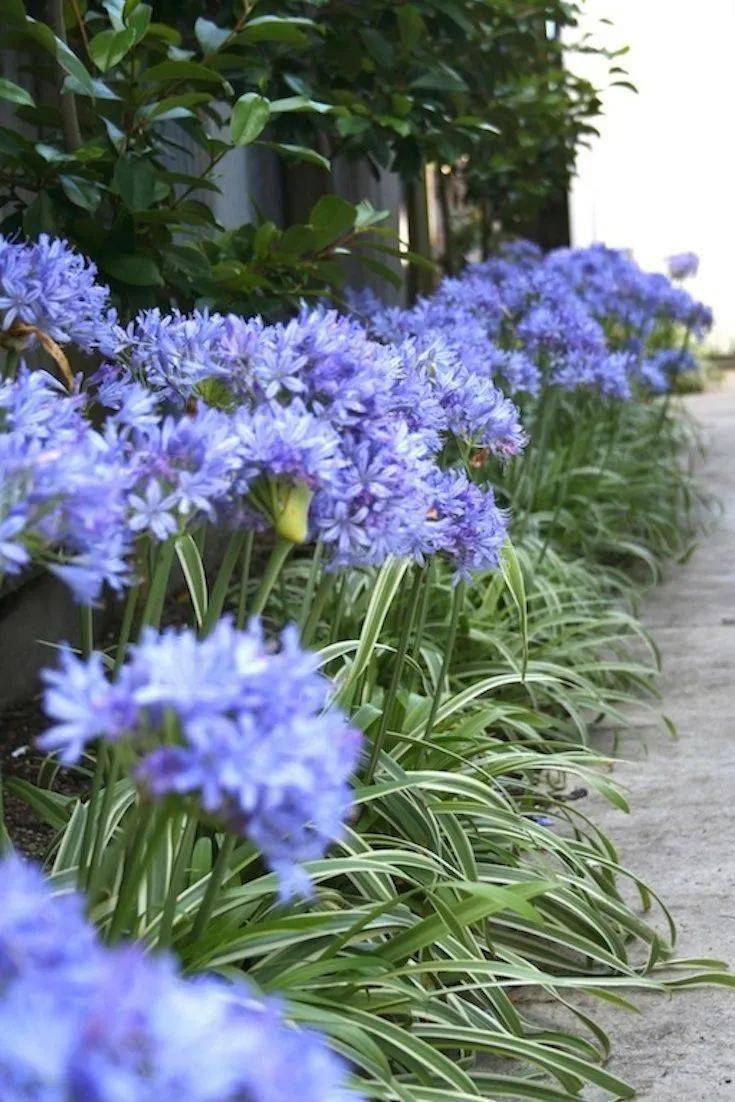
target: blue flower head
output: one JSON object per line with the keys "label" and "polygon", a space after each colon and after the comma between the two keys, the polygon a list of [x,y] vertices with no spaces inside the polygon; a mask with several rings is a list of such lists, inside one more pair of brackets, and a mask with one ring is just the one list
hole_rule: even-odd
{"label": "blue flower head", "polygon": [[39,872],[14,858],[0,861],[0,1081],[6,1102],[61,1102],[73,1098],[89,1102],[123,1102],[153,1098],[163,1102],[290,1102],[295,1096],[304,1102],[360,1102],[346,1084],[346,1068],[316,1033],[289,1025],[277,1001],[256,996],[246,984],[228,984],[214,977],[182,978],[172,958],[149,955],[141,945],[103,948],[75,896],[55,894]]}
{"label": "blue flower head", "polygon": [[[59,670],[45,671],[45,708],[54,723],[40,741],[42,748],[59,752],[63,760],[76,761],[86,745],[98,738],[114,740],[127,736],[140,755],[136,779],[154,799],[172,795],[196,799],[204,813],[254,842],[274,869],[279,870],[284,895],[289,883],[300,883],[298,865],[323,855],[330,843],[340,837],[351,803],[348,781],[357,763],[362,739],[339,710],[329,707],[331,684],[318,672],[315,657],[301,648],[294,628],[284,631],[278,650],[267,646],[257,621],[241,633],[225,618],[206,639],[199,639],[189,630],[147,631],[116,681],[107,679],[99,654],[83,660],[65,649]],[[167,717],[177,719],[180,737],[175,744],[163,743],[161,736]]]}
{"label": "blue flower head", "polygon": [[[97,281],[97,271],[95,265],[73,249],[67,242],[41,234],[36,242],[19,243],[0,236],[0,326],[7,334],[26,326],[37,330],[61,344],[75,344],[85,351],[99,349],[106,353],[113,352],[117,345],[115,332],[116,316],[109,303],[109,289]],[[32,332],[26,334],[26,343],[34,343],[39,338]]]}

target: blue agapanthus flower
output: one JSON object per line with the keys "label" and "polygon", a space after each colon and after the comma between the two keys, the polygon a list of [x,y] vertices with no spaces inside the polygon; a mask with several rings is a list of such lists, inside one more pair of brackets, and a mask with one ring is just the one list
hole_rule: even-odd
{"label": "blue agapanthus flower", "polygon": [[96,431],[86,419],[81,398],[67,395],[48,374],[21,369],[17,378],[0,386],[0,532],[2,536],[0,572],[16,574],[32,560],[41,561],[70,585],[77,599],[87,604],[97,600],[105,584],[119,591],[129,580],[128,560],[132,541],[125,523],[130,475],[117,444]]}
{"label": "blue agapanthus flower", "polygon": [[130,431],[119,423],[110,423],[106,439],[115,439],[129,475],[130,494],[127,502],[134,532],[146,531],[157,540],[163,538],[196,519],[214,519],[219,509],[229,501],[240,465],[237,436],[231,418],[223,412],[203,406],[191,414],[162,416],[152,422],[139,420]]}
{"label": "blue agapanthus flower", "polygon": [[31,330],[36,329],[60,344],[75,344],[87,352],[99,348],[106,353],[113,353],[118,343],[115,336],[116,316],[110,305],[108,288],[97,281],[97,268],[91,261],[77,252],[65,241],[41,234],[36,242],[19,243],[0,236],[0,328],[9,337],[15,337],[22,348],[36,343],[39,337]]}
{"label": "blue agapanthus flower", "polygon": [[629,352],[620,351],[610,353],[602,359],[595,373],[595,384],[600,394],[604,397],[626,401],[632,399],[632,380],[635,369],[635,361]]}
{"label": "blue agapanthus flower", "polygon": [[[526,443],[516,407],[494,386],[486,364],[480,377],[468,370],[463,356],[436,332],[400,335],[397,343],[375,338],[356,319],[325,308],[305,309],[288,322],[269,326],[222,315],[144,313],[126,330],[126,342],[115,364],[105,364],[95,378],[99,401],[109,410],[107,436],[115,435],[132,471],[129,529],[159,540],[201,516],[259,528],[265,523],[295,542],[320,538],[331,567],[379,565],[389,556],[407,555],[425,521],[439,455],[450,434],[504,458],[517,453]],[[141,384],[168,402],[187,402],[186,414],[161,420],[140,392]],[[493,348],[478,322],[486,357]],[[186,438],[171,455],[170,437]],[[206,408],[210,399],[220,401],[221,409]],[[516,377],[526,373],[516,356]]]}
{"label": "blue agapanthus flower", "polygon": [[443,555],[454,569],[456,579],[470,580],[473,573],[497,568],[502,548],[508,533],[508,517],[497,505],[491,489],[481,487],[472,482],[463,471],[453,469],[446,471],[437,471],[433,476],[426,522],[422,530],[416,533],[416,539],[426,553]]}
{"label": "blue agapanthus flower", "polygon": [[581,300],[555,277],[546,274],[538,279],[538,295],[518,322],[516,330],[517,338],[524,351],[536,362],[547,385],[555,385],[570,390],[580,387],[594,387],[600,377],[600,369],[609,352],[603,327],[590,313]]}
{"label": "blue agapanthus flower", "polygon": [[[515,383],[500,363],[493,370],[506,388],[537,392],[541,378],[545,385],[571,390],[582,388],[596,390],[605,397],[624,399],[631,398],[634,386],[646,385],[660,390],[656,366],[643,362],[652,349],[660,350],[664,340],[672,350],[682,345],[680,329],[700,339],[712,325],[712,313],[664,275],[643,271],[628,252],[595,245],[585,248],[561,248],[545,255],[522,242],[518,249],[506,247],[487,261],[471,266],[449,287],[458,311],[485,320],[502,356],[523,357],[512,365],[526,381]],[[479,294],[476,289],[485,281],[493,293]],[[682,265],[692,260],[683,256]],[[454,324],[450,311],[449,326]]]}
{"label": "blue agapanthus flower", "polygon": [[522,391],[533,396],[539,393],[541,383],[541,373],[538,366],[529,355],[519,349],[502,349],[498,348],[492,354],[490,360],[490,367],[493,377],[499,379],[512,395]]}
{"label": "blue agapanthus flower", "polygon": [[696,253],[689,251],[675,254],[668,257],[668,267],[669,273],[672,279],[682,280],[693,276],[697,274],[699,267],[699,258]]}
{"label": "blue agapanthus flower", "polygon": [[587,307],[593,316],[604,324],[609,334],[626,342],[646,340],[657,330],[666,325],[678,325],[689,329],[698,337],[703,336],[712,325],[711,311],[693,298],[684,288],[675,285],[662,273],[643,271],[629,252],[596,244],[584,249],[559,249],[549,254],[544,263],[545,269],[568,286]]}
{"label": "blue agapanthus flower", "polygon": [[236,394],[249,386],[249,357],[259,342],[263,326],[259,319],[245,321],[237,316],[199,311],[186,315],[175,309],[167,315],[155,308],[140,313],[125,329],[118,332],[118,359],[133,377],[142,381],[169,400],[182,405],[208,381],[221,381],[230,394]]}
{"label": "blue agapanthus flower", "polygon": [[[133,528],[158,538],[199,514],[260,527],[264,518],[282,534],[297,541],[320,536],[334,565],[379,563],[389,554],[403,554],[408,532],[423,520],[422,482],[429,453],[441,445],[427,408],[409,388],[420,385],[418,368],[410,383],[406,377],[406,354],[370,338],[359,322],[325,309],[304,310],[288,323],[270,326],[217,315],[163,315],[153,310],[142,316],[127,331],[128,344],[114,365],[105,365],[96,378],[100,401],[113,412],[107,423],[116,432],[134,473],[132,493]],[[150,409],[132,389],[141,382],[168,401],[187,400],[189,407],[183,417],[150,422]],[[207,381],[219,384],[230,399],[225,409],[207,409]],[[284,521],[297,498],[300,517]],[[171,455],[170,437],[186,438]],[[507,424],[505,444],[516,429]]]}
{"label": "blue agapanthus flower", "polygon": [[81,983],[86,977],[96,951],[96,937],[84,914],[82,901],[78,896],[66,895],[51,898],[48,883],[37,868],[13,856],[4,858],[0,864],[0,1004],[11,983],[32,974],[43,983],[44,977],[62,972],[70,979]]}
{"label": "blue agapanthus flower", "polygon": [[13,857],[0,861],[0,1078],[4,1102],[128,1102],[152,1098],[165,1102],[288,1102],[295,1097],[306,1102],[359,1102],[347,1085],[345,1066],[316,1033],[289,1025],[277,1001],[256,996],[245,983],[232,985],[211,977],[183,979],[171,957],[149,955],[142,946],[103,947],[83,915],[82,902],[76,896],[54,894],[40,872]]}
{"label": "blue agapanthus flower", "polygon": [[[284,631],[278,650],[266,645],[260,625],[254,621],[245,632],[236,631],[230,619],[223,619],[205,640],[188,630],[145,633],[115,682],[108,680],[99,654],[82,661],[69,650],[62,651],[60,668],[44,672],[46,712],[55,723],[39,741],[44,750],[59,752],[64,761],[75,761],[92,740],[128,738],[138,753],[137,781],[154,799],[172,795],[196,798],[203,812],[252,840],[278,875],[284,896],[309,886],[299,864],[322,856],[329,845],[340,836],[351,802],[348,781],[360,754],[361,736],[337,709],[329,708],[331,685],[318,671],[315,657],[301,648],[295,628]],[[163,743],[160,733],[173,716],[180,734],[175,744]]]}

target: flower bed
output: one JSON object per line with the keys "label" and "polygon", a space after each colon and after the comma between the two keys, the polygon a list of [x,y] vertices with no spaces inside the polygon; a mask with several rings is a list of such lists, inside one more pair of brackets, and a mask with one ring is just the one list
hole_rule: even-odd
{"label": "flower bed", "polygon": [[[80,648],[65,648],[43,677],[47,728],[38,745],[83,778],[83,797],[56,788],[56,769],[45,766],[37,786],[17,777],[6,784],[57,832],[44,877],[8,858],[0,875],[3,1008],[0,1073],[19,1097],[250,1099],[373,1099],[570,1098],[592,1083],[610,1097],[631,1097],[631,1089],[604,1070],[604,1034],[544,1033],[515,1002],[516,990],[537,985],[563,1001],[576,991],[610,999],[618,987],[661,988],[656,968],[670,956],[674,929],[662,905],[663,930],[627,903],[626,881],[649,907],[656,898],[619,860],[569,790],[591,786],[624,807],[588,737],[598,721],[625,726],[625,704],[651,695],[656,671],[656,649],[629,610],[632,593],[690,545],[698,492],[681,460],[695,433],[669,396],[672,380],[694,363],[689,343],[706,332],[711,316],[682,287],[601,246],[547,254],[520,242],[451,280],[407,311],[356,294],[349,315],[319,306],[278,325],[229,315],[148,311],[121,325],[92,266],[57,240],[33,245],[1,244],[0,263],[6,378],[0,389],[0,570],[12,576],[43,567],[67,585],[80,609]],[[92,608],[113,606],[119,626],[111,646],[95,641]],[[74,376],[67,352],[77,346],[99,360],[93,374]],[[51,371],[28,370],[23,357],[40,345]],[[186,604],[171,600],[174,564],[186,581]],[[228,538],[214,568],[206,548],[224,529]],[[49,1044],[27,1043],[48,1022]]]}

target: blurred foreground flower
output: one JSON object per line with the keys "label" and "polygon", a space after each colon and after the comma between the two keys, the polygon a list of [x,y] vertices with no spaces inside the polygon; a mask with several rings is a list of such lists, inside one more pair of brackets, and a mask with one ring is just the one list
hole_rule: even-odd
{"label": "blurred foreground flower", "polygon": [[13,857],[0,862],[0,1079],[3,1102],[145,1102],[291,1102],[356,1102],[357,1098],[345,1085],[345,1068],[317,1034],[288,1025],[277,1002],[257,997],[244,983],[232,985],[210,977],[183,980],[171,958],[147,956],[142,946],[104,948],[83,916],[81,902],[74,895],[55,896],[39,871]]}

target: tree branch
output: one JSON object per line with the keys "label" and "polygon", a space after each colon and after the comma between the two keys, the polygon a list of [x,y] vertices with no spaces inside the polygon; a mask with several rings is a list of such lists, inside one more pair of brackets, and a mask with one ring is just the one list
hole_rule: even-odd
{"label": "tree branch", "polygon": [[[65,144],[68,151],[72,152],[82,145],[82,137],[78,117],[76,102],[73,93],[61,91],[61,81],[59,87],[59,105]],[[47,13],[48,20],[56,36],[66,45],[67,40],[64,13],[64,0],[48,0]]]}

